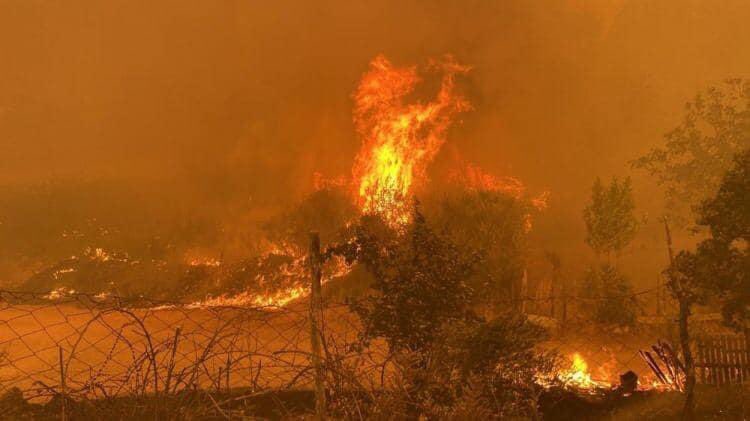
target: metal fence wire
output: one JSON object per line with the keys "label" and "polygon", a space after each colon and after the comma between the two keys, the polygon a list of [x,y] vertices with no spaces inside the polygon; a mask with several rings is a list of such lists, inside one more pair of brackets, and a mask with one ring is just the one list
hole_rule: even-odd
{"label": "metal fence wire", "polygon": [[[157,301],[143,298],[133,299],[75,294],[52,298],[45,294],[0,291],[0,393],[16,387],[31,401],[43,401],[61,393],[73,398],[91,399],[162,392],[173,393],[183,390],[200,388],[217,390],[241,387],[255,390],[306,388],[311,383],[309,310],[306,306],[268,307],[207,306]],[[357,331],[356,320],[343,305],[327,305],[324,313],[326,353],[335,353],[339,365],[355,358],[357,368],[365,369],[375,359],[370,352],[352,354],[347,346],[356,340]]]}
{"label": "metal fence wire", "polygon": [[[31,402],[45,402],[61,394],[72,399],[91,399],[178,392],[186,390],[225,390],[244,388],[254,392],[273,390],[312,390],[314,369],[311,362],[310,309],[307,299],[281,307],[217,306],[74,293],[55,296],[40,293],[0,291],[0,394],[16,388]],[[623,372],[634,370],[645,384],[652,381],[649,368],[639,357],[638,350],[646,349],[657,340],[677,333],[672,319],[661,317],[656,323],[644,317],[634,328],[601,330],[586,323],[559,325],[559,318],[530,315],[532,321],[549,328],[552,337],[542,346],[555,349],[565,358],[577,353],[587,362],[591,377],[615,383]],[[387,345],[373,340],[365,350],[356,346],[361,325],[347,305],[328,301],[324,305],[320,319],[326,382],[339,382],[355,379],[357,388],[386,388],[389,380]]]}

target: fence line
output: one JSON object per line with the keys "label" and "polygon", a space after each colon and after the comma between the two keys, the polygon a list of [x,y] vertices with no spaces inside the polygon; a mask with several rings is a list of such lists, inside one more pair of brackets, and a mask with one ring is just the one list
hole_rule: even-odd
{"label": "fence line", "polygon": [[[102,298],[85,294],[76,294],[49,301],[43,294],[0,291],[0,393],[18,387],[28,399],[42,401],[64,393],[72,398],[90,399],[151,393],[174,393],[195,388],[222,389],[245,387],[256,390],[306,388],[311,383],[309,314],[303,306],[273,307],[201,307],[146,299]],[[327,322],[326,340],[337,345],[340,363],[351,356],[344,353],[347,344],[356,339],[356,321],[343,305],[328,305],[325,311]]]}
{"label": "fence line", "polygon": [[696,342],[697,353],[696,358],[696,367],[702,383],[720,385],[741,383],[750,381],[750,338],[746,335],[717,335],[699,338]]}
{"label": "fence line", "polygon": [[[30,401],[43,402],[61,396],[75,400],[176,393],[195,389],[221,391],[243,388],[252,393],[274,390],[313,390],[314,366],[311,362],[311,341],[310,308],[305,300],[282,307],[238,306],[208,306],[148,299],[144,297],[128,298],[77,293],[53,297],[46,294],[0,290],[0,395],[16,388]],[[326,388],[347,383],[359,389],[373,390],[389,387],[388,347],[381,341],[374,341],[365,349],[352,346],[358,343],[361,325],[347,305],[328,301],[324,305],[319,323]],[[637,354],[665,336],[662,328],[602,332],[583,324],[576,328],[558,332],[544,345],[556,349],[565,357],[579,352],[589,363],[592,377],[614,382],[627,370],[635,370],[647,382],[650,371]],[[734,344],[721,354],[702,341],[699,356],[706,378],[724,376],[724,366],[736,360],[744,364],[738,375],[726,374],[731,379],[748,379],[747,346],[743,355]],[[567,297],[572,304],[587,305],[592,297]],[[651,289],[616,298],[636,298],[656,291]],[[550,298],[527,298],[536,303]]]}

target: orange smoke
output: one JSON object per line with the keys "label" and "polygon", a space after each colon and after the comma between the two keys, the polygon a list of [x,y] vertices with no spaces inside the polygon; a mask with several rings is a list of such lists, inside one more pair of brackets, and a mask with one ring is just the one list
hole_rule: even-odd
{"label": "orange smoke", "polygon": [[394,226],[409,220],[409,202],[416,180],[424,179],[425,170],[446,140],[446,133],[455,115],[470,108],[469,104],[462,96],[455,93],[455,76],[468,72],[469,67],[458,64],[449,55],[440,61],[432,62],[428,69],[441,74],[440,88],[434,99],[428,102],[405,103],[406,96],[412,93],[421,79],[415,66],[402,68],[394,67],[384,56],[380,55],[371,61],[369,71],[363,76],[353,96],[355,102],[354,121],[358,134],[362,140],[362,147],[356,158],[353,170],[353,179],[357,187],[357,201],[363,213],[377,213]]}

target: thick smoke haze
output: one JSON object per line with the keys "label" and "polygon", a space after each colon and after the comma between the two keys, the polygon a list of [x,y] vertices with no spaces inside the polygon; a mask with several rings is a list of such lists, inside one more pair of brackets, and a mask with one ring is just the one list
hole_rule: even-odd
{"label": "thick smoke haze", "polygon": [[[550,210],[538,226],[553,249],[583,248],[580,215],[595,176],[633,175],[639,213],[659,212],[659,193],[649,179],[631,170],[628,162],[663,140],[662,135],[680,122],[684,104],[700,90],[729,78],[750,76],[750,4],[744,1],[641,0],[495,1],[159,1],[78,1],[2,0],[0,10],[0,183],[8,188],[44,183],[93,182],[110,180],[142,194],[138,199],[151,205],[179,197],[183,213],[224,212],[235,215],[292,202],[310,190],[315,170],[329,176],[348,175],[360,144],[353,127],[351,94],[371,59],[381,53],[399,65],[423,64],[431,57],[449,53],[474,69],[460,82],[473,107],[452,130],[435,166],[458,156],[495,174],[517,176],[534,192],[550,190]],[[657,224],[643,231],[633,247],[661,241]],[[154,186],[169,186],[170,193],[160,193]]]}

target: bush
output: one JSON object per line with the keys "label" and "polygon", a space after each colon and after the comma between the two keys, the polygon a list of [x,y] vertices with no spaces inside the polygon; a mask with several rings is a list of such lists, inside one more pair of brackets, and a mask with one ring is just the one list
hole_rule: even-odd
{"label": "bush", "polygon": [[383,338],[389,345],[390,359],[395,367],[394,384],[367,402],[358,403],[338,402],[337,408],[365,408],[371,417],[377,419],[463,419],[469,414],[485,419],[535,416],[540,389],[535,382],[538,376],[548,374],[552,370],[551,356],[535,349],[535,344],[545,337],[542,329],[529,323],[524,316],[507,313],[488,321],[478,316],[473,310],[473,290],[466,282],[476,271],[476,264],[481,261],[474,253],[456,245],[447,237],[435,233],[415,206],[413,222],[399,234],[391,233],[384,227],[372,221],[363,221],[357,229],[354,243],[338,249],[350,259],[361,262],[373,276],[372,294],[362,301],[351,304],[364,326],[362,337],[363,346],[377,338]]}
{"label": "bush", "polygon": [[[340,411],[335,414],[345,418],[356,414],[354,408],[365,414],[367,419],[410,419],[463,420],[470,416],[482,419],[537,418],[538,400],[543,389],[535,382],[539,377],[551,375],[554,360],[550,354],[535,349],[535,344],[545,336],[539,327],[529,323],[523,316],[508,313],[490,321],[478,319],[445,325],[435,342],[419,352],[403,350],[393,354],[392,384],[370,399],[361,399],[353,404],[360,396],[337,394],[339,400],[333,404]],[[349,412],[341,411],[349,407]]]}

